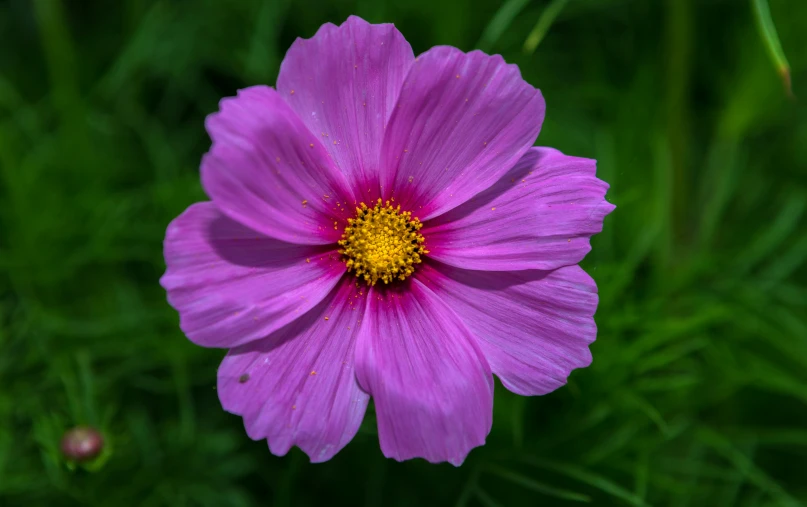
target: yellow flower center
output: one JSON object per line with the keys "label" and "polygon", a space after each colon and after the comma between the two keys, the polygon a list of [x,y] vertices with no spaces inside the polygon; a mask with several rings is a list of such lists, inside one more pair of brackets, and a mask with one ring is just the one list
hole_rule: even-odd
{"label": "yellow flower center", "polygon": [[422,227],[422,223],[409,212],[401,212],[400,204],[394,208],[388,200],[384,204],[380,198],[372,208],[368,208],[363,202],[356,209],[356,218],[348,220],[348,224],[339,242],[340,248],[339,253],[343,255],[349,272],[354,272],[358,278],[362,278],[372,287],[381,279],[386,285],[395,279],[404,280],[414,272],[415,265],[422,262],[421,256],[428,253],[424,246],[424,237],[418,232]]}

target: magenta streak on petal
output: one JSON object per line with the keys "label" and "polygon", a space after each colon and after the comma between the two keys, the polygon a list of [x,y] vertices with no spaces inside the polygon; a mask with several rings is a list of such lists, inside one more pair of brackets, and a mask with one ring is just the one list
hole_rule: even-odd
{"label": "magenta streak on petal", "polygon": [[218,374],[218,395],[225,410],[243,417],[248,436],[255,440],[267,438],[272,454],[285,455],[293,445],[299,446],[314,462],[327,461],[349,442],[357,432],[364,415],[369,396],[359,388],[354,375],[354,351],[356,336],[365,310],[367,295],[360,296],[353,279],[345,277],[327,298],[302,317],[263,340],[231,350],[221,364]]}
{"label": "magenta streak on petal", "polygon": [[398,286],[372,290],[366,315],[356,349],[356,372],[361,386],[374,397],[380,442],[384,455],[400,461],[420,457],[432,462],[445,462],[460,465],[472,448],[483,444],[491,426],[493,385],[490,369],[470,333],[453,311],[430,290],[415,280],[410,279]]}
{"label": "magenta streak on petal", "polygon": [[539,395],[548,393],[565,384],[571,370],[588,366],[592,358],[588,345],[595,340],[597,329],[593,318],[598,302],[596,283],[578,266],[563,267],[553,271],[538,271],[484,272],[459,269],[431,261],[416,272],[415,277],[427,286],[457,314],[474,335],[492,370],[509,390],[522,395]]}
{"label": "magenta streak on petal", "polygon": [[590,250],[590,237],[602,231],[604,217],[615,208],[604,197],[609,185],[595,177],[596,162],[590,159],[568,156],[550,148],[531,148],[512,169],[490,188],[459,207],[426,223],[422,232],[428,241],[429,257],[460,268],[498,271],[532,269],[548,270],[580,262]]}
{"label": "magenta streak on petal", "polygon": [[523,80],[516,65],[507,65],[500,56],[490,56],[478,51],[465,54],[454,47],[434,47],[419,57],[407,75],[397,105],[386,130],[381,155],[381,180],[385,197],[393,196],[405,209],[409,209],[422,220],[430,219],[454,208],[489,187],[513,166],[537,138],[544,116],[545,105],[541,93]]}
{"label": "magenta streak on petal", "polygon": [[345,266],[333,247],[296,245],[269,238],[238,223],[219,212],[212,202],[193,204],[168,226],[164,246],[167,269],[160,282],[167,292],[170,304],[180,313],[180,326],[192,342],[207,347],[231,347],[264,337],[302,315],[328,294],[345,272]]}
{"label": "magenta streak on petal", "polygon": [[280,70],[277,83],[278,91],[314,135],[320,138],[335,164],[345,175],[356,196],[368,202],[379,196],[377,176],[379,156],[384,129],[395,105],[405,76],[414,59],[410,45],[392,24],[372,25],[357,17],[352,16],[339,27],[329,23],[322,26],[311,40],[297,38],[287,53]]}
{"label": "magenta streak on petal", "polygon": [[313,135],[275,90],[261,85],[238,91],[238,97],[221,100],[219,112],[209,116],[205,124],[214,144],[203,160],[201,170],[203,187],[219,209],[231,218],[270,237],[297,244],[326,244],[338,241],[347,218],[352,217],[355,199],[343,175],[333,164],[318,137]]}

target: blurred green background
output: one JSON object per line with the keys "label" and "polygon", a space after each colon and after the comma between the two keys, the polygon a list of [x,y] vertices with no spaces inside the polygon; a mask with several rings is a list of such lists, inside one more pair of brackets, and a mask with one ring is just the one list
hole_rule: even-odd
{"label": "blurred green background", "polygon": [[[547,505],[793,506],[807,504],[807,107],[807,1],[770,0],[770,11],[792,71],[793,98],[789,98],[758,24],[757,2],[721,0],[317,0],[0,0],[0,506],[409,506],[413,505],[524,506]],[[500,53],[519,65],[526,80],[542,89],[548,108],[539,144],[599,160],[599,176],[611,184],[609,200],[618,205],[583,265],[599,283],[601,299],[593,366],[573,373],[567,386],[541,398],[519,398],[497,386],[494,426],[486,446],[473,451],[463,467],[386,460],[381,455],[371,414],[352,443],[327,464],[311,465],[298,449],[280,459],[246,436],[240,418],[222,412],[214,389],[217,364],[225,352],[198,348],[185,339],[157,281],[164,269],[161,244],[167,223],[192,202],[205,199],[198,180],[198,162],[210,144],[202,123],[221,98],[249,85],[274,82],[285,51],[297,36],[311,37],[323,22],[341,23],[350,14],[397,25],[418,54],[439,43]],[[105,456],[88,466],[68,467],[58,451],[62,431],[77,424],[95,424],[108,439]]]}

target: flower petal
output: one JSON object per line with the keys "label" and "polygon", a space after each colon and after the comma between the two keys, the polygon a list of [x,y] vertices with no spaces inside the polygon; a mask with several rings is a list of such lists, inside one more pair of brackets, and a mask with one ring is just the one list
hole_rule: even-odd
{"label": "flower petal", "polygon": [[164,246],[167,269],[160,282],[168,294],[168,302],[180,313],[180,326],[190,340],[199,345],[210,347],[231,347],[264,337],[300,316],[322,300],[336,284],[346,270],[336,251],[329,247],[296,245],[268,238],[239,224],[221,213],[211,201],[192,205],[168,226]]}
{"label": "flower petal", "polygon": [[457,313],[468,328],[472,331],[492,370],[509,390],[522,395],[539,395],[548,393],[565,384],[572,369],[589,366],[592,358],[588,346],[596,339],[596,325],[593,318],[598,302],[596,283],[578,266],[570,266],[551,271],[536,271],[488,272],[464,270],[433,262],[419,268],[415,276],[431,289]]}
{"label": "flower petal", "polygon": [[403,208],[413,211],[422,220],[432,218],[461,204],[491,185],[512,167],[535,141],[544,117],[545,104],[541,93],[523,80],[516,65],[507,65],[500,56],[489,56],[479,51],[465,54],[454,47],[434,47],[419,57],[407,76],[395,110],[387,127],[382,148],[381,180],[385,195],[395,198]]}
{"label": "flower petal", "polygon": [[339,27],[329,23],[322,26],[312,38],[307,40],[298,38],[292,45],[282,63],[277,83],[278,91],[316,137],[321,138],[334,163],[342,170],[355,192],[367,201],[378,197],[378,184],[377,179],[379,155],[384,129],[397,100],[404,78],[414,59],[411,47],[393,24],[372,25],[358,17],[352,16]]}
{"label": "flower petal", "polygon": [[533,269],[549,270],[580,262],[590,250],[590,237],[602,230],[604,217],[615,208],[603,198],[609,185],[595,177],[596,160],[567,156],[552,148],[532,148],[509,172],[490,188],[459,207],[426,223],[423,232],[428,241],[429,257],[454,266],[469,269],[499,271]]}
{"label": "flower petal", "polygon": [[231,218],[270,237],[297,244],[326,244],[338,241],[341,234],[339,223],[352,216],[354,198],[343,175],[334,167],[318,137],[311,133],[275,90],[261,85],[238,91],[238,97],[223,99],[220,104],[220,112],[209,115],[205,124],[213,142],[212,147],[202,160],[201,175],[204,188],[218,208]]}
{"label": "flower petal", "polygon": [[483,444],[491,427],[493,385],[490,369],[468,330],[450,308],[421,283],[411,279],[404,284],[371,292],[367,312],[356,349],[356,370],[360,385],[374,397],[381,448],[384,454],[399,461],[419,457],[432,462],[448,461],[455,465],[460,465],[472,448]]}
{"label": "flower petal", "polygon": [[243,417],[247,434],[254,440],[267,438],[272,454],[285,455],[293,445],[299,446],[314,462],[328,461],[354,437],[363,419],[369,396],[359,388],[355,378],[353,361],[355,341],[367,299],[359,297],[351,279],[345,277],[330,295],[302,317],[265,339],[231,350],[220,365],[217,390],[223,409]]}

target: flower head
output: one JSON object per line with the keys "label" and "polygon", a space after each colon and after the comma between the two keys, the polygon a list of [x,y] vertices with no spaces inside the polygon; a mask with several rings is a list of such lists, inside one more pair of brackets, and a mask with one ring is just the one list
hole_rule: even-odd
{"label": "flower head", "polygon": [[590,364],[589,344],[595,339],[596,284],[576,265],[590,249],[589,237],[601,231],[603,219],[614,207],[603,199],[608,185],[595,177],[595,161],[532,146],[541,128],[545,106],[541,93],[523,80],[517,68],[497,56],[436,46],[416,59],[408,43],[392,25],[371,25],[353,16],[340,26],[324,25],[312,39],[295,41],[282,64],[276,88],[253,86],[224,101],[205,123],[213,142],[201,165],[202,184],[211,201],[192,205],[169,225],[165,241],[166,274],[160,280],[188,338],[201,346],[230,348],[218,371],[218,393],[224,409],[243,417],[249,437],[267,440],[272,453],[283,455],[295,444],[316,462],[328,460],[355,436],[371,396],[375,402],[381,448],[385,455],[399,460],[417,457],[460,464],[472,448],[483,444],[492,424],[493,373],[512,391],[525,395],[545,394],[563,385],[572,369]]}

